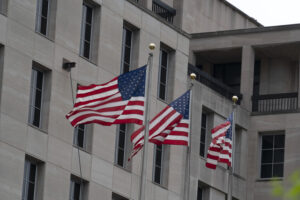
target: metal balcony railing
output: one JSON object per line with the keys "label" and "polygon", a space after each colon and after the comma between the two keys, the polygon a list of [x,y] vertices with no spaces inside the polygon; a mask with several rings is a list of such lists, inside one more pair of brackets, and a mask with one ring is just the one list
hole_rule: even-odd
{"label": "metal balcony railing", "polygon": [[237,95],[239,98],[238,102],[237,102],[239,105],[242,99],[242,94],[238,93],[237,93],[230,87],[218,80],[213,77],[207,73],[194,66],[190,64],[188,66],[188,75],[190,75],[190,73],[194,73],[197,75],[196,80],[210,88],[227,98],[231,100],[233,95]]}
{"label": "metal balcony railing", "polygon": [[252,111],[255,112],[273,112],[292,111],[298,109],[298,93],[282,93],[280,94],[274,94],[258,95],[254,95],[252,98]]}
{"label": "metal balcony railing", "polygon": [[176,10],[163,2],[159,0],[153,0],[152,5],[152,11],[158,15],[163,18],[167,21],[171,23],[173,23],[173,19],[176,14]]}

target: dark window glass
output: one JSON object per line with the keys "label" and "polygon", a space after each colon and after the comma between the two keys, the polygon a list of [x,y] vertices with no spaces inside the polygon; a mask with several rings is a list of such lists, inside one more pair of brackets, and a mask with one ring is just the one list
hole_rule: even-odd
{"label": "dark window glass", "polygon": [[29,123],[37,127],[40,127],[41,115],[42,106],[43,86],[43,80],[44,76],[43,72],[42,72],[38,70],[34,69],[32,70],[31,85],[31,95],[30,108]]}
{"label": "dark window glass", "polygon": [[168,52],[165,52],[167,51],[161,49],[160,52],[160,69],[159,86],[159,90],[158,95],[159,93],[159,98],[163,100],[166,100],[166,89],[167,85],[168,69]]}
{"label": "dark window glass", "polygon": [[162,165],[163,149],[162,145],[156,145],[155,157],[154,178],[154,182],[156,183],[161,184]]}
{"label": "dark window glass", "polygon": [[23,188],[22,193],[22,200],[33,200],[35,199],[36,187],[37,165],[26,159],[25,161],[24,170]]}
{"label": "dark window glass", "polygon": [[275,138],[275,148],[284,148],[285,140],[285,139],[284,135],[276,135]]}
{"label": "dark window glass", "polygon": [[263,135],[262,138],[262,143],[261,164],[261,178],[262,178],[283,177],[284,157],[284,150],[285,136],[282,134],[278,135]]}
{"label": "dark window glass", "polygon": [[202,113],[201,125],[201,129],[200,144],[200,156],[204,157],[205,155],[205,147],[206,141],[205,143],[206,137],[206,131],[207,125],[206,123],[207,119],[207,115],[204,113]]}
{"label": "dark window glass", "polygon": [[202,200],[203,198],[202,199],[203,195],[203,189],[200,187],[198,187],[197,196],[197,200]]}
{"label": "dark window glass", "polygon": [[164,100],[165,98],[166,93],[165,95],[165,88],[166,90],[165,85],[161,84],[160,85],[159,98]]}
{"label": "dark window glass", "polygon": [[265,149],[272,149],[273,147],[273,136],[263,136],[262,143],[262,148]]}
{"label": "dark window glass", "polygon": [[81,124],[77,126],[74,131],[74,145],[75,145],[81,148],[85,149],[86,147],[86,139],[85,139],[86,126],[83,124]]}
{"label": "dark window glass", "polygon": [[70,194],[69,199],[72,200],[83,200],[84,185],[86,184],[83,180],[72,175],[71,177],[70,186]]}
{"label": "dark window glass", "polygon": [[119,126],[118,139],[117,156],[117,164],[120,166],[124,167],[125,162],[124,161],[125,157],[126,135],[126,125],[124,124],[120,124]]}
{"label": "dark window glass", "polygon": [[121,67],[121,73],[125,73],[129,71],[130,70],[131,60],[132,42],[132,38],[133,32],[127,28],[125,26],[123,29],[122,50]]}
{"label": "dark window glass", "polygon": [[49,10],[49,0],[38,0],[37,18],[37,31],[42,34],[45,35],[47,35],[47,30]]}
{"label": "dark window glass", "polygon": [[88,59],[90,59],[91,53],[91,47],[93,24],[93,8],[90,6],[84,3],[83,5],[82,12],[82,23],[81,40],[80,55]]}

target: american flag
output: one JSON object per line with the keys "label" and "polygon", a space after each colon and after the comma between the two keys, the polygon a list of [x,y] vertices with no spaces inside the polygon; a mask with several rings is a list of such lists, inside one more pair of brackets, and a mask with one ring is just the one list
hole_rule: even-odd
{"label": "american flag", "polygon": [[[189,126],[190,120],[189,118],[190,90],[167,106],[151,120],[149,127],[149,142],[157,144],[183,145],[188,146],[189,144]],[[143,147],[144,143],[144,126],[134,132],[131,136],[131,140],[134,146],[132,153],[129,160]]]}
{"label": "american flag", "polygon": [[98,85],[93,84],[88,86],[78,86],[75,104],[73,109],[66,116],[66,117],[74,127],[80,124],[98,123],[99,124],[109,126],[113,124],[134,123],[141,125],[143,124],[143,119],[145,95],[145,88],[146,66],[140,68],[121,75],[104,84]]}
{"label": "american flag", "polygon": [[216,169],[218,162],[224,163],[228,165],[229,166],[231,166],[232,157],[231,159],[232,151],[232,129],[233,117],[233,113],[231,113],[231,114],[225,123],[219,125],[212,129],[212,141],[209,148],[207,155],[206,167],[213,169]]}

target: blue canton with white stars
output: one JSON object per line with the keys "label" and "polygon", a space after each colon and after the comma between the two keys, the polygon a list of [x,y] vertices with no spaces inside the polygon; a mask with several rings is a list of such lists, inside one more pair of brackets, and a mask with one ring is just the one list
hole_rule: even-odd
{"label": "blue canton with white stars", "polygon": [[136,97],[145,96],[145,89],[146,69],[146,65],[144,66],[139,68],[135,70],[123,74],[118,77],[118,87],[121,94],[123,100],[128,100],[132,97]]}
{"label": "blue canton with white stars", "polygon": [[190,96],[190,90],[188,90],[188,91],[174,101],[170,104],[168,105],[172,107],[183,116],[183,119],[189,119],[189,112]]}
{"label": "blue canton with white stars", "polygon": [[225,137],[230,139],[231,141],[232,139],[232,129],[233,117],[233,113],[231,113],[227,120],[228,121],[229,121],[231,125],[229,129],[227,131]]}

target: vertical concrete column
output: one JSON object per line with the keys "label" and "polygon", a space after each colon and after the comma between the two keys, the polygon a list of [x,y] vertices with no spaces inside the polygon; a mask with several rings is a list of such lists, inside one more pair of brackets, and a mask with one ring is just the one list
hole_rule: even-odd
{"label": "vertical concrete column", "polygon": [[255,54],[253,48],[250,46],[243,46],[242,51],[242,57],[241,76],[241,85],[240,92],[242,93],[243,97],[242,102],[242,106],[248,110],[249,111],[253,110],[252,109],[252,103],[251,99],[253,92],[254,69],[255,58]]}

